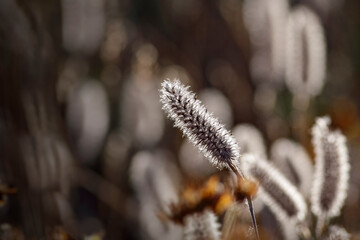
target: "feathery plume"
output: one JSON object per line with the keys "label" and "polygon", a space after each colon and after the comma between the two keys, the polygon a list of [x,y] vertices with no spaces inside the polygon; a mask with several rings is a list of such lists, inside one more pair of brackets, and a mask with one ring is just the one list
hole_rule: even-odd
{"label": "feathery plume", "polygon": [[244,0],[243,11],[244,23],[249,32],[250,40],[252,44],[254,54],[251,61],[250,70],[252,75],[252,79],[257,83],[265,82],[269,83],[270,82],[275,86],[281,84],[284,72],[285,48],[284,50],[286,23],[289,10],[289,6],[288,1],[284,0]]}
{"label": "feathery plume", "polygon": [[340,214],[340,210],[344,203],[347,193],[348,186],[350,165],[349,166],[348,151],[346,145],[346,138],[338,131],[329,131],[330,117],[322,117],[317,119],[312,129],[312,140],[315,150],[315,170],[311,201],[313,213],[320,218],[327,220]]}
{"label": "feathery plume", "polygon": [[313,166],[311,162],[310,158],[305,149],[299,144],[293,141],[286,139],[282,138],[277,140],[272,144],[271,149],[271,159],[278,168],[287,178],[291,182],[296,186],[304,196],[308,196],[312,185],[313,171]]}
{"label": "feathery plume", "polygon": [[305,218],[307,211],[306,203],[302,195],[298,191],[294,185],[287,180],[284,175],[271,164],[265,160],[256,158],[252,154],[247,154],[242,157],[242,168],[245,174],[258,181],[260,186],[259,189],[259,196],[270,208],[279,219],[288,219],[295,222],[301,223]]}
{"label": "feathery plume", "polygon": [[[174,126],[178,127],[191,142],[200,149],[200,150],[211,163],[218,168],[221,169],[225,167],[236,173],[238,177],[243,177],[243,176],[238,166],[240,155],[240,151],[235,139],[227,129],[215,118],[207,110],[191,91],[177,80],[172,81],[168,80],[165,80],[160,91],[160,100],[163,105],[163,109],[167,114],[169,118],[175,122]],[[249,210],[251,214],[254,227],[256,234],[256,238],[259,239],[255,216],[251,198],[250,195],[247,199]]]}
{"label": "feathery plume", "polygon": [[208,210],[202,213],[197,213],[187,217],[185,220],[184,237],[185,240],[201,240],[205,239],[210,240],[220,240],[221,238],[220,225],[217,220],[217,216],[211,211]]}
{"label": "feathery plume", "polygon": [[313,96],[319,94],[323,87],[326,71],[326,45],[324,37],[324,32],[320,21],[314,12],[313,12],[307,7],[302,6],[297,8],[290,14],[287,27],[286,42],[286,64],[285,68],[286,82],[290,90],[297,96],[306,94],[306,96]]}
{"label": "feathery plume", "polygon": [[177,80],[172,81],[168,80],[165,80],[160,91],[160,98],[163,105],[163,109],[167,114],[169,118],[175,122],[174,126],[178,127],[190,141],[200,149],[200,150],[211,163],[220,169],[226,167],[232,170],[236,169],[236,163],[238,162],[240,155],[239,147],[237,146],[236,141],[229,131],[215,118],[207,110],[191,91]]}

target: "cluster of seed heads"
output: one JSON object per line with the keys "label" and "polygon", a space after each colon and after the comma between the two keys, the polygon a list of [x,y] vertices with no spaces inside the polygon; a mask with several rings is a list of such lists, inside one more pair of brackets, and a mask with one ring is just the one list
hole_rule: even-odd
{"label": "cluster of seed heads", "polygon": [[[270,208],[280,220],[288,220],[300,226],[306,225],[307,205],[304,198],[295,185],[291,182],[274,166],[260,154],[245,154],[240,159],[240,151],[235,139],[231,134],[217,119],[211,115],[191,91],[177,80],[172,81],[167,80],[162,83],[162,87],[160,91],[163,108],[168,116],[192,143],[200,149],[212,164],[220,168],[226,167],[234,171],[244,172],[245,176],[256,180],[260,185],[259,196]],[[349,172],[348,154],[345,137],[338,131],[329,130],[330,119],[326,117],[317,119],[312,131],[316,157],[316,161],[311,200],[311,208],[314,214],[323,222],[340,214],[340,210],[347,195]],[[252,214],[251,199],[248,199],[249,207]],[[299,168],[300,164],[292,164],[292,167]],[[296,169],[292,172],[298,172],[302,169]],[[305,153],[299,156],[306,156]]]}

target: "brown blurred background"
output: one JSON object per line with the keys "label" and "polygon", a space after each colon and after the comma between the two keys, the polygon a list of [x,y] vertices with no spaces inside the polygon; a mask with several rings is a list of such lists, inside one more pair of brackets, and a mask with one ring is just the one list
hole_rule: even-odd
{"label": "brown blurred background", "polygon": [[[0,189],[15,188],[17,193],[2,195],[3,201],[0,210],[0,235],[2,239],[97,239],[181,239],[182,231],[179,226],[161,222],[157,217],[157,212],[166,209],[168,203],[175,199],[181,186],[191,179],[204,179],[216,171],[182,138],[181,134],[164,116],[159,102],[158,89],[164,78],[178,78],[198,94],[203,103],[230,129],[242,123],[252,124],[262,133],[267,151],[275,140],[283,137],[292,139],[302,144],[313,159],[310,132],[315,116],[331,115],[334,127],[341,129],[347,137],[352,168],[349,195],[341,216],[334,220],[355,235],[360,233],[360,176],[360,137],[359,107],[360,103],[360,2],[355,0],[242,1],[238,0],[40,0],[0,0]],[[292,44],[287,22],[291,15],[300,6],[305,6],[316,18],[318,22],[305,21],[304,29],[310,29],[308,35],[303,31],[295,38],[302,42],[302,60],[290,61],[287,49]],[[292,87],[292,69],[299,70],[310,90]],[[318,91],[313,91],[306,77],[312,74],[316,77],[311,80],[321,86]],[[266,212],[259,221],[266,225]]]}

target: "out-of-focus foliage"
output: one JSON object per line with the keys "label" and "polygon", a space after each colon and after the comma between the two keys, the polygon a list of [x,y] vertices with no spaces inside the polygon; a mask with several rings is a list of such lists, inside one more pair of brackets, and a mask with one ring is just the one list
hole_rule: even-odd
{"label": "out-of-focus foliage", "polygon": [[[177,195],[185,184],[202,181],[217,171],[182,136],[164,116],[159,100],[160,83],[167,78],[178,78],[199,94],[198,99],[233,132],[244,152],[257,150],[260,156],[272,155],[267,150],[277,139],[287,138],[304,145],[303,153],[314,163],[310,132],[316,116],[327,114],[331,116],[334,127],[341,129],[347,139],[351,169],[348,195],[341,215],[333,221],[356,237],[360,236],[360,140],[360,44],[360,3],[356,0],[210,0],[56,0],[50,1],[28,0],[0,0],[0,184],[15,188],[16,192],[9,194],[1,191],[0,220],[0,239],[183,239],[183,228],[159,217],[159,213],[168,212],[170,201],[176,201]],[[281,231],[271,212],[259,202],[257,214],[261,239],[277,239],[294,234],[291,230]],[[232,235],[224,234],[230,239],[249,235],[249,216],[240,216],[233,224]],[[255,134],[241,135],[240,126],[255,126]],[[291,153],[274,153],[279,158]]]}

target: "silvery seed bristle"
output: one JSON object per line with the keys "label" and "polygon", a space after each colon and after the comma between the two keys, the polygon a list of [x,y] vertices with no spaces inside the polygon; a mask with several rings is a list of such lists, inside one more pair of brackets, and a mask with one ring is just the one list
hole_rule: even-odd
{"label": "silvery seed bristle", "polygon": [[258,181],[260,186],[258,196],[271,208],[275,215],[281,219],[287,219],[295,222],[300,223],[305,219],[307,212],[307,207],[304,198],[296,188],[283,174],[267,161],[254,156],[250,154],[245,154],[242,159],[242,168],[245,174]]}
{"label": "silvery seed bristle", "polygon": [[315,150],[315,169],[311,203],[312,203],[312,210],[315,215],[326,220],[339,215],[347,195],[349,176],[349,172],[350,168],[345,136],[338,131],[332,131],[329,129],[330,121],[330,117],[322,117],[317,119],[312,129],[312,140]]}
{"label": "silvery seed bristle", "polygon": [[305,197],[310,195],[310,190],[312,185],[313,173],[313,166],[309,156],[304,148],[300,144],[288,139],[280,138],[273,143],[271,147],[271,159],[274,163],[277,168],[286,176],[288,180],[294,184]]}
{"label": "silvery seed bristle", "polygon": [[221,225],[219,224],[217,216],[211,211],[208,210],[202,213],[197,213],[187,217],[185,220],[184,235],[184,240],[200,240],[204,239],[213,240],[221,240],[221,234],[220,229]]}
{"label": "silvery seed bristle", "polygon": [[[197,146],[207,159],[215,166],[220,169],[227,168],[231,171],[235,172],[238,177],[244,177],[238,165],[240,156],[240,150],[235,139],[227,129],[202,105],[201,101],[196,99],[195,94],[188,90],[189,87],[184,86],[179,80],[169,81],[171,80],[166,80],[162,83],[162,87],[160,90],[160,100],[163,105],[163,109],[167,114],[169,118],[175,122],[174,126],[178,127],[189,140],[196,146]],[[256,234],[256,239],[259,239],[259,236],[251,197],[247,197],[247,201]]]}
{"label": "silvery seed bristle", "polygon": [[296,95],[302,95],[315,96],[319,94],[323,87],[326,74],[326,45],[323,28],[317,15],[310,9],[304,6],[300,6],[295,8],[290,14],[287,26],[286,43],[286,55],[285,68],[286,82],[290,90]]}
{"label": "silvery seed bristle", "polygon": [[178,127],[191,142],[200,149],[200,150],[211,163],[220,169],[226,167],[233,170],[240,157],[240,151],[235,139],[227,129],[202,105],[201,101],[196,99],[195,94],[177,80],[172,81],[168,80],[165,80],[160,91],[160,98],[163,105],[163,109],[167,114],[169,118],[175,122],[174,126]]}

